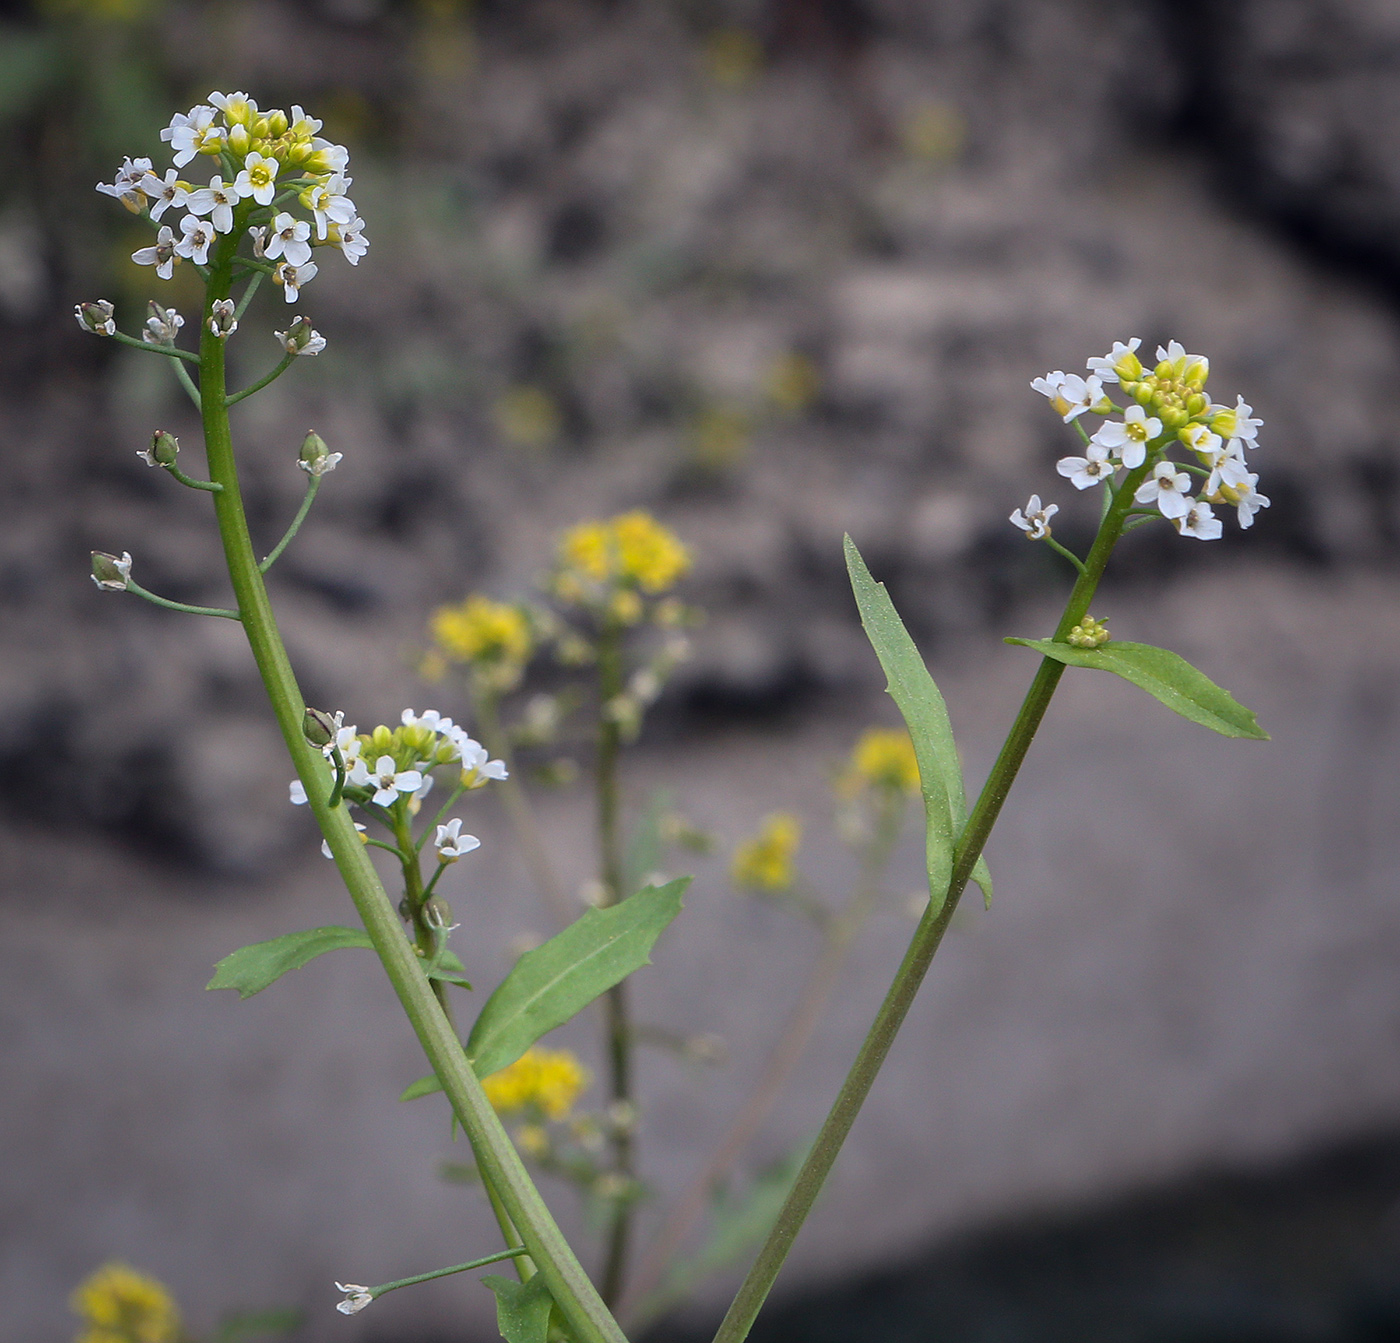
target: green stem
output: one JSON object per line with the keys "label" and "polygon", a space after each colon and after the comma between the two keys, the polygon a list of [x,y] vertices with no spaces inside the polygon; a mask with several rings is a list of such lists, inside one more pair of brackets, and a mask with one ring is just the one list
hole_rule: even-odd
{"label": "green stem", "polygon": [[474,1147],[483,1177],[497,1192],[521,1240],[545,1276],[552,1297],[578,1343],[625,1343],[625,1338],[551,1216],[465,1056],[464,1050],[441,1006],[345,807],[328,808],[330,782],[321,754],[307,743],[302,732],[305,705],[281,638],[251,542],[238,481],[226,405],[223,343],[207,329],[213,301],[227,297],[232,284],[232,262],[241,228],[219,240],[211,267],[201,339],[201,384],[204,426],[211,476],[226,488],[213,497],[221,538],[247,636],[285,742],[345,884],[425,1054]]}
{"label": "green stem", "polygon": [[202,400],[201,393],[195,385],[183,363],[175,363],[174,368],[177,378],[189,396],[196,409],[202,413]]}
{"label": "green stem", "polygon": [[[745,1339],[866,1098],[949,925],[962,894],[1063,673],[1065,665],[1046,657],[1037,671],[1020,710],[956,846],[949,886],[942,903],[930,902],[845,1081],[777,1219],[718,1330],[713,1343],[739,1343]],[[1128,476],[1106,516],[1067,603],[1054,637],[1061,640],[1084,617],[1121,531],[1132,492],[1148,471],[1146,463]]]}
{"label": "green stem", "polygon": [[401,1288],[486,1266],[504,1260],[528,1255],[528,1250],[523,1246],[518,1245],[464,1264],[415,1275],[366,1289],[372,1297],[377,1298],[388,1292]]}
{"label": "green stem", "polygon": [[311,475],[300,507],[288,529],[274,548],[259,564],[259,572],[265,575],[295,537],[309,512],[321,484],[322,477]]}
{"label": "green stem", "polygon": [[154,604],[164,608],[185,613],[220,617],[239,620],[240,616],[239,611],[222,608],[204,607],[177,602],[159,596],[147,590],[136,582],[128,577],[125,589]]}
{"label": "green stem", "polygon": [[242,318],[264,278],[267,272],[260,268],[254,268],[254,273],[235,309],[234,320],[238,322]]}
{"label": "green stem", "polygon": [[[605,907],[625,898],[621,844],[619,766],[622,729],[610,712],[612,701],[624,691],[622,628],[609,621],[603,628],[598,640],[599,706],[596,770],[597,818],[601,878]],[[632,1094],[632,1045],[626,980],[609,989],[604,1003],[611,1100],[630,1105]],[[632,1217],[633,1200],[620,1198],[611,1210],[600,1290],[604,1301],[612,1306],[620,1299],[625,1283]],[[631,1125],[615,1125],[610,1141],[614,1172],[630,1181],[635,1174],[635,1142]]]}
{"label": "green stem", "polygon": [[216,493],[222,490],[223,486],[216,482],[196,480],[186,475],[172,462],[163,468],[181,484],[193,489]]}
{"label": "green stem", "polygon": [[266,387],[283,373],[298,356],[294,353],[289,351],[283,358],[269,373],[256,382],[236,393],[226,396],[224,403],[226,407],[230,407]]}
{"label": "green stem", "polygon": [[198,364],[199,356],[195,353],[178,348],[172,345],[161,345],[134,338],[116,330],[110,338],[130,347],[152,353],[161,354],[179,361],[181,360]]}
{"label": "green stem", "polygon": [[1053,539],[1048,533],[1043,539],[1050,548],[1070,562],[1081,575],[1085,572],[1085,565],[1075,554]]}

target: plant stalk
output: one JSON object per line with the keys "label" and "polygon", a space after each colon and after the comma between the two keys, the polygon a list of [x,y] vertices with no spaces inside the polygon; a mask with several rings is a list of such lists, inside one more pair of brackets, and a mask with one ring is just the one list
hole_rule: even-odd
{"label": "plant stalk", "polygon": [[251,542],[238,481],[227,410],[223,343],[208,330],[213,301],[230,296],[233,256],[243,231],[241,219],[233,231],[220,239],[211,264],[201,331],[200,391],[210,476],[224,487],[213,496],[220,533],[243,624],[282,734],[314,812],[367,932],[419,1040],[477,1154],[483,1175],[495,1190],[578,1343],[624,1343],[626,1339],[556,1225],[466,1059],[463,1048],[425,976],[417,950],[404,935],[400,921],[344,806],[328,809],[331,782],[320,753],[304,740],[302,725],[305,706],[277,627]]}
{"label": "plant stalk", "polygon": [[[952,919],[958,903],[1062,675],[1065,665],[1044,657],[956,846],[947,897],[937,909],[932,901],[919,924],[885,998],[790,1193],[756,1259],[715,1335],[714,1343],[743,1343],[873,1084]],[[1147,463],[1129,474],[1113,498],[1053,637],[1060,640],[1084,617],[1121,531],[1134,491],[1149,470]]]}

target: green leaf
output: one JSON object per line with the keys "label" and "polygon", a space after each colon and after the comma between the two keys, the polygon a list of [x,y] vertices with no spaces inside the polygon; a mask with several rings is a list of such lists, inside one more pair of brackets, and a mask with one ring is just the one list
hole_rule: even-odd
{"label": "green leaf", "polygon": [[538,1038],[570,1019],[595,998],[646,963],[655,940],[680,911],[683,893],[691,880],[685,876],[658,887],[649,886],[612,907],[588,910],[579,920],[541,946],[523,955],[484,1005],[467,1041],[466,1052],[480,1078],[514,1063]]}
{"label": "green leaf", "polygon": [[372,946],[368,936],[362,929],[330,926],[289,934],[264,942],[243,947],[218,961],[215,974],[205,989],[235,989],[244,1000],[263,990],[282,976],[327,952],[343,948]]}
{"label": "green leaf", "polygon": [[496,1295],[497,1321],[501,1336],[509,1343],[546,1343],[551,1309],[553,1303],[542,1274],[537,1273],[524,1283],[499,1275],[486,1275],[480,1280]]}
{"label": "green leaf", "polygon": [[1179,715],[1228,737],[1268,740],[1270,735],[1258,726],[1255,715],[1180,656],[1172,651],[1143,644],[1113,641],[1094,649],[1080,648],[1059,641],[1006,638],[1007,643],[1025,646],[1066,665],[1094,668],[1111,672],[1139,686]]}
{"label": "green leaf", "polygon": [[398,1098],[400,1102],[404,1102],[419,1098],[442,1090],[442,1084],[434,1073],[417,1080],[408,1086]]}
{"label": "green leaf", "polygon": [[[942,907],[950,883],[955,844],[967,817],[961,768],[946,705],[915,644],[898,615],[884,585],[874,581],[853,541],[846,535],[844,542],[848,572],[865,631],[887,676],[887,687],[908,726],[918,763],[926,816],[926,862],[931,903],[936,911]],[[985,862],[980,859],[973,875],[989,901],[992,887]]]}
{"label": "green leaf", "polygon": [[[216,974],[206,986],[206,990],[235,989],[244,1000],[259,992],[287,973],[330,951],[346,948],[373,948],[365,930],[340,926],[328,926],[285,935],[268,941],[243,947],[216,962]],[[459,958],[448,949],[439,954],[437,965],[423,967],[428,978],[444,981],[469,989],[473,986],[462,976],[464,968]]]}

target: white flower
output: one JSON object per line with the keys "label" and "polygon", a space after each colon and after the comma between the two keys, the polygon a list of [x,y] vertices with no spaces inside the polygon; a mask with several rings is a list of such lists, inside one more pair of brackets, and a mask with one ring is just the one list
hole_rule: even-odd
{"label": "white flower", "polygon": [[180,224],[184,236],[175,243],[175,250],[179,255],[192,259],[196,264],[205,265],[208,260],[208,249],[217,236],[213,227],[210,223],[190,213],[181,218]]}
{"label": "white flower", "polygon": [[[123,591],[128,590],[130,571],[133,563],[131,553],[126,552],[119,558],[94,551],[93,557],[94,571],[92,575],[94,583],[102,590]],[[102,572],[99,576],[99,563]]]}
{"label": "white flower", "polygon": [[160,138],[170,144],[174,154],[174,162],[177,168],[185,165],[207,147],[221,145],[224,135],[223,129],[212,125],[217,111],[208,105],[197,105],[187,113],[176,113],[168,127],[160,132]]}
{"label": "white flower", "polygon": [[145,200],[142,184],[146,177],[152,174],[153,165],[149,158],[142,157],[135,159],[126,156],[112,184],[97,184],[96,190],[120,200],[126,208],[134,213],[139,213],[144,206]]}
{"label": "white flower", "polygon": [[[324,857],[333,861],[334,857],[328,841],[323,839],[321,846],[321,851]],[[364,824],[355,822],[354,825],[356,831],[362,834],[366,832],[367,828]]]}
{"label": "white flower", "polygon": [[274,281],[283,287],[286,302],[291,303],[297,300],[300,287],[310,281],[316,275],[318,268],[313,260],[299,266],[293,265],[284,261],[279,263],[274,274]]}
{"label": "white flower", "polygon": [[[1202,492],[1205,497],[1214,496],[1224,487],[1234,489],[1247,485],[1250,481],[1251,477],[1240,450],[1231,451],[1227,448],[1216,455],[1209,477]],[[1254,475],[1251,480],[1257,481],[1258,477]]]}
{"label": "white flower", "polygon": [[441,863],[450,863],[481,846],[479,839],[471,835],[459,835],[462,820],[458,818],[437,826],[434,842]]}
{"label": "white flower", "polygon": [[161,225],[155,245],[134,252],[131,259],[138,265],[154,265],[158,276],[163,279],[168,280],[172,278],[174,264],[178,262],[177,249],[173,233],[169,226]]}
{"label": "white flower", "polygon": [[165,346],[173,345],[179,331],[184,326],[184,318],[173,308],[166,308],[153,300],[149,303],[149,314],[142,332],[143,341],[149,344]]}
{"label": "white flower", "polygon": [[1213,465],[1225,453],[1220,436],[1210,431],[1205,425],[1198,423],[1191,423],[1181,429],[1178,434],[1181,441],[1199,456],[1203,464]]}
{"label": "white flower", "polygon": [[335,175],[344,175],[349,159],[349,150],[344,146],[335,144],[324,138],[318,136],[313,139],[314,156]]}
{"label": "white flower", "polygon": [[345,192],[349,182],[344,176],[334,175],[324,182],[314,184],[302,192],[300,198],[303,205],[313,213],[317,230],[317,237],[323,241],[327,238],[329,225],[348,226],[357,218],[356,206]]}
{"label": "white flower", "polygon": [[289,787],[290,802],[294,805],[306,805],[309,800],[304,786],[300,779],[295,779],[290,782]]}
{"label": "white flower", "polygon": [[1214,515],[1209,505],[1198,501],[1189,501],[1189,506],[1182,516],[1173,518],[1173,524],[1180,534],[1205,540],[1219,539],[1222,533],[1222,524]]}
{"label": "white flower", "polygon": [[177,168],[170,168],[162,179],[149,172],[144,176],[140,184],[140,190],[151,200],[150,211],[151,218],[158,221],[167,209],[185,204],[189,193],[189,184],[179,180]]}
{"label": "white flower", "polygon": [[288,132],[297,138],[315,135],[321,128],[323,124],[321,120],[308,116],[299,105],[293,104],[289,123]]}
{"label": "white flower", "polygon": [[1141,466],[1146,457],[1146,444],[1162,432],[1161,419],[1147,416],[1141,405],[1133,404],[1126,409],[1123,422],[1106,422],[1092,435],[1091,442],[1100,445],[1118,458],[1129,471]]}
{"label": "white flower", "polygon": [[1241,447],[1237,447],[1239,440],[1232,439],[1230,446],[1236,451],[1224,453],[1212,470],[1202,494],[1211,503],[1236,507],[1240,527],[1245,530],[1252,526],[1254,514],[1261,508],[1270,507],[1271,501],[1255,489],[1259,478],[1257,474],[1249,472],[1243,460]]}
{"label": "white flower", "polygon": [[343,457],[343,453],[333,451],[310,461],[299,457],[298,464],[309,476],[320,477],[334,470]]}
{"label": "white flower", "polygon": [[213,227],[219,233],[229,233],[233,228],[234,208],[238,204],[239,196],[234,186],[225,184],[218,175],[211,179],[209,186],[189,193],[186,203],[187,207],[194,215],[211,216]]}
{"label": "white flower", "polygon": [[1066,424],[1104,399],[1101,382],[1097,374],[1085,379],[1076,374],[1068,374],[1058,370],[1031,382],[1032,388],[1048,398],[1057,412],[1061,414]]}
{"label": "white flower", "polygon": [[116,333],[116,325],[114,319],[114,304],[104,299],[100,299],[95,302],[88,302],[75,305],[75,316],[81,328],[86,331],[104,336],[110,336]]}
{"label": "white flower", "polygon": [[1058,461],[1056,467],[1058,474],[1068,478],[1077,489],[1082,490],[1112,478],[1117,468],[1109,456],[1106,448],[1091,440],[1086,447],[1086,457],[1069,456]]}
{"label": "white flower", "polygon": [[1215,412],[1210,423],[1213,428],[1233,444],[1240,441],[1246,447],[1252,448],[1257,446],[1257,431],[1264,421],[1252,417],[1252,407],[1237,395],[1237,405],[1233,409],[1221,406],[1211,408]]}
{"label": "white flower", "polygon": [[1030,539],[1042,539],[1050,535],[1049,519],[1059,511],[1058,505],[1050,504],[1043,507],[1039,495],[1034,493],[1028,501],[1025,511],[1018,509],[1008,519],[1016,526],[1025,532]]}
{"label": "white flower", "polygon": [[248,152],[244,160],[244,165],[232,186],[240,198],[252,197],[259,205],[271,205],[275,192],[276,180],[281,168],[279,161],[254,150]]}
{"label": "white flower", "polygon": [[369,246],[368,239],[363,236],[364,221],[357,217],[346,226],[331,230],[332,239],[352,265],[358,265],[359,258],[366,254]]}
{"label": "white flower", "polygon": [[1191,482],[1188,474],[1176,471],[1176,464],[1164,459],[1154,465],[1152,475],[1140,485],[1134,496],[1136,502],[1144,504],[1155,504],[1163,516],[1170,519],[1180,519],[1186,515],[1194,502],[1186,492]]}
{"label": "white flower", "polygon": [[238,330],[238,322],[234,314],[236,310],[233,300],[223,299],[213,302],[209,322],[210,332],[220,339],[226,339]]}
{"label": "white flower", "polygon": [[240,91],[230,95],[215,92],[210,94],[210,102],[224,113],[227,121],[230,125],[255,121],[258,111],[257,104],[245,93]]}
{"label": "white flower", "polygon": [[374,1299],[368,1287],[356,1284],[344,1284],[336,1282],[336,1289],[346,1294],[346,1299],[338,1303],[336,1309],[341,1313],[347,1315],[355,1314],[371,1304]]}
{"label": "white flower", "polygon": [[468,787],[482,787],[487,780],[505,780],[508,776],[508,769],[502,760],[490,760],[486,749],[459,729],[453,735],[454,742],[458,748],[462,769],[462,782]]}
{"label": "white flower", "polygon": [[326,348],[326,339],[312,328],[305,318],[297,317],[288,332],[274,332],[275,337],[282,345],[285,352],[289,354],[312,356],[317,355]]}
{"label": "white flower", "polygon": [[398,771],[393,757],[383,754],[377,760],[372,771],[363,759],[357,759],[349,775],[349,781],[357,787],[374,787],[373,803],[381,807],[388,806],[395,802],[401,793],[408,794],[416,793],[423,785],[423,775],[416,769]]}
{"label": "white flower", "polygon": [[402,711],[401,722],[404,726],[425,728],[432,732],[452,736],[455,726],[452,719],[443,717],[437,710],[425,710],[422,715],[417,715],[413,709],[409,708]]}
{"label": "white flower", "polygon": [[273,219],[271,232],[264,245],[264,255],[272,260],[280,256],[293,266],[304,266],[310,261],[312,250],[308,241],[311,231],[311,225],[303,220],[298,220],[288,213],[280,212]]}
{"label": "white flower", "polygon": [[1098,376],[1103,383],[1118,383],[1124,379],[1135,381],[1141,376],[1142,370],[1141,364],[1134,353],[1141,344],[1141,338],[1134,337],[1126,344],[1116,341],[1108,355],[1100,357],[1090,357],[1085,366]]}

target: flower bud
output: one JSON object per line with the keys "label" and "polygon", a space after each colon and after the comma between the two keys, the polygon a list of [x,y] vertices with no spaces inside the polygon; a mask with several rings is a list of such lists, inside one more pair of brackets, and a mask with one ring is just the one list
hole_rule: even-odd
{"label": "flower bud", "polygon": [[93,551],[91,555],[93,580],[101,590],[124,591],[128,588],[132,558],[129,552],[124,552],[120,558],[107,553]]}
{"label": "flower bud", "polygon": [[1073,646],[1081,648],[1097,648],[1109,641],[1110,637],[1106,621],[1096,619],[1087,613],[1084,618],[1069,631],[1066,641]]}
{"label": "flower bud", "polygon": [[343,454],[329,452],[323,440],[313,430],[305,436],[299,455],[298,466],[313,478],[319,477],[335,469]]}
{"label": "flower bud", "polygon": [[1185,405],[1188,414],[1194,417],[1201,415],[1207,410],[1210,404],[1209,398],[1201,392],[1195,392],[1187,397]]}
{"label": "flower bud", "polygon": [[288,127],[288,119],[286,113],[280,109],[274,109],[264,121],[267,130],[261,133],[275,137],[279,137],[285,133]]}
{"label": "flower bud", "polygon": [[232,127],[228,134],[228,146],[236,154],[241,156],[246,154],[251,147],[251,138],[246,126],[240,123]]}
{"label": "flower bud", "polygon": [[252,129],[253,138],[260,140],[266,139],[271,132],[271,120],[267,117],[260,117],[255,122]]}
{"label": "flower bud", "polygon": [[179,451],[178,440],[166,431],[155,431],[150,447],[140,450],[136,454],[152,466],[170,467],[175,464]]}
{"label": "flower bud", "polygon": [[312,329],[310,322],[303,316],[297,316],[286,332],[273,332],[288,354],[313,356],[319,354],[326,346],[325,338]]}
{"label": "flower bud", "polygon": [[211,332],[220,339],[226,339],[237,330],[238,324],[235,315],[235,303],[230,299],[220,299],[212,304],[209,325]]}
{"label": "flower bud", "polygon": [[423,910],[424,921],[432,928],[440,931],[446,929],[451,925],[452,917],[452,910],[450,904],[440,896],[435,895],[430,897],[424,905]]}
{"label": "flower bud", "polygon": [[167,308],[152,299],[148,304],[149,314],[141,337],[146,343],[158,345],[173,345],[180,329],[184,326],[184,319],[173,307]]}
{"label": "flower bud", "polygon": [[76,305],[75,315],[80,327],[91,333],[106,336],[114,335],[117,328],[113,319],[114,305],[105,299],[94,302],[87,302]]}
{"label": "flower bud", "polygon": [[303,734],[309,744],[318,748],[325,747],[335,741],[337,726],[332,716],[323,711],[307,706],[305,710],[303,722]]}

